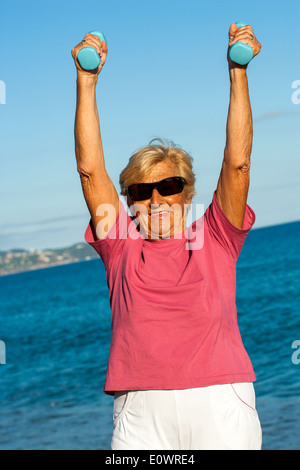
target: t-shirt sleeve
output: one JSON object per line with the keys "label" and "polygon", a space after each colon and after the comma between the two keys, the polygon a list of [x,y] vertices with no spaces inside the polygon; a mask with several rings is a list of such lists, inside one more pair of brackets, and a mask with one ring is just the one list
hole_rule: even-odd
{"label": "t-shirt sleeve", "polygon": [[246,238],[250,230],[254,225],[256,216],[251,207],[247,203],[245,214],[244,223],[242,228],[239,228],[233,225],[222,210],[218,202],[215,191],[213,196],[213,200],[205,214],[205,219],[210,235],[214,237],[217,241],[228,253],[231,257],[237,260],[244,244]]}
{"label": "t-shirt sleeve", "polygon": [[119,212],[113,225],[107,234],[104,239],[99,240],[95,238],[93,225],[91,218],[85,233],[84,238],[86,242],[90,244],[99,255],[103,262],[106,270],[108,270],[112,262],[121,252],[124,246],[125,241],[128,237],[129,229],[134,230],[135,223],[131,217],[127,213],[121,200],[119,200]]}

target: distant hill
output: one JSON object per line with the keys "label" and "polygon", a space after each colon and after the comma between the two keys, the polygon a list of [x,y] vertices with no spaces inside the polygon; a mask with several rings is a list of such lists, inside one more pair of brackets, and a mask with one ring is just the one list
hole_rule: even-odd
{"label": "distant hill", "polygon": [[20,272],[65,264],[98,258],[99,256],[91,246],[86,243],[80,243],[68,247],[59,249],[31,250],[15,249],[8,251],[0,251],[0,276]]}
{"label": "distant hill", "polygon": [[[0,251],[0,276],[19,272],[32,270],[54,266],[87,260],[100,258],[95,250],[87,243],[78,243],[66,248],[38,250],[34,249],[30,250],[17,249],[13,249],[9,251]],[[252,239],[255,244],[257,235],[268,237],[271,241],[275,232],[280,231],[281,235],[285,237],[296,235],[299,239],[299,233],[300,221],[296,221],[269,227],[264,227],[256,229],[250,232],[248,246]]]}

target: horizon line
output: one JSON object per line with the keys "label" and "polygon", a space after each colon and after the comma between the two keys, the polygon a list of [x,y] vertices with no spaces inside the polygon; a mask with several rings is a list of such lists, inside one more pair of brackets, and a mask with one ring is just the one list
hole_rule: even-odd
{"label": "horizon line", "polygon": [[[5,250],[0,248],[0,252],[18,251],[24,251],[39,250],[43,251],[60,250],[68,249],[74,246],[79,245],[85,245],[85,243],[88,247],[89,245],[83,238],[83,240],[73,243],[70,245],[61,246],[57,247],[36,248],[30,247],[32,248],[23,248],[19,247],[11,248]],[[256,227],[255,226],[249,231],[252,232],[254,231],[268,229],[281,226],[293,224],[300,223],[300,219],[292,221],[269,225]]]}

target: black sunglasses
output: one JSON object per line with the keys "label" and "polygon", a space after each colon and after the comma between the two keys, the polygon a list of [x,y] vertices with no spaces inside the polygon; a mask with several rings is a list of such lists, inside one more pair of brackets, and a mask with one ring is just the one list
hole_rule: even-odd
{"label": "black sunglasses", "polygon": [[170,177],[154,183],[146,183],[134,184],[127,187],[127,193],[132,201],[140,201],[150,199],[152,196],[153,189],[156,188],[161,196],[168,196],[180,193],[183,191],[186,181],[183,177]]}

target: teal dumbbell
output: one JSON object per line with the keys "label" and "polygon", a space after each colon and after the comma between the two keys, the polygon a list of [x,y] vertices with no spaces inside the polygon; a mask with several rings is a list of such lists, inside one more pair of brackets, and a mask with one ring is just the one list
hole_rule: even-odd
{"label": "teal dumbbell", "polygon": [[[252,47],[244,43],[239,41],[231,46],[229,50],[229,56],[231,60],[232,61],[240,65],[245,65],[249,63],[252,59],[253,57],[253,51]],[[237,22],[236,24],[238,28],[243,27],[248,25],[246,24],[241,22]]]}
{"label": "teal dumbbell", "polygon": [[[91,70],[97,69],[101,62],[100,56],[99,55],[95,48],[87,46],[80,49],[80,50],[77,55],[77,59],[82,69],[90,71]],[[91,34],[99,37],[100,40],[106,44],[103,47],[103,51],[107,53],[107,42],[105,36],[100,32],[96,31],[92,31],[88,34]]]}

